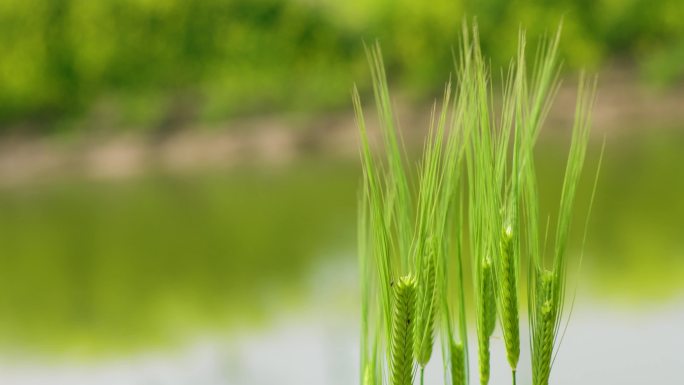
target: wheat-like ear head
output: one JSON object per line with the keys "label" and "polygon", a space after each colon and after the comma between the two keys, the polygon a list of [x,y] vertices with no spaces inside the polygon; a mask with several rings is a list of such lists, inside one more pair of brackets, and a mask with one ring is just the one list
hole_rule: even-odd
{"label": "wheat-like ear head", "polygon": [[514,244],[512,228],[508,225],[503,231],[501,239],[500,256],[500,274],[498,282],[500,286],[499,294],[500,296],[501,323],[505,340],[508,361],[513,371],[517,367],[520,351],[518,306],[517,285],[517,277],[516,266],[514,258]]}
{"label": "wheat-like ear head", "polygon": [[478,304],[480,308],[478,312],[478,343],[480,382],[483,385],[488,384],[490,373],[490,337],[494,329],[496,322],[496,306],[494,290],[494,273],[491,259],[488,257],[483,260],[481,268],[481,281],[479,287],[480,291]]}
{"label": "wheat-like ear head", "polygon": [[480,384],[484,385],[488,384],[490,373],[490,342],[489,337],[479,337],[478,340],[479,369],[480,377]]}
{"label": "wheat-like ear head", "polygon": [[555,293],[557,281],[557,277],[553,271],[543,270],[537,277],[538,282],[537,313],[536,333],[537,343],[537,356],[533,364],[533,381],[535,385],[548,385],[551,368],[551,362],[554,346],[556,319],[559,306]]}
{"label": "wheat-like ear head", "polygon": [[436,257],[432,242],[428,242],[428,246],[429,250],[425,260],[425,266],[421,274],[421,278],[419,289],[420,299],[418,303],[420,307],[416,316],[417,320],[416,326],[415,345],[415,350],[416,360],[421,367],[425,367],[430,359],[433,350],[435,316],[437,311],[438,299],[438,295],[436,281]]}
{"label": "wheat-like ear head", "polygon": [[465,385],[466,383],[465,358],[465,354],[463,345],[452,341],[450,345],[450,365],[451,373],[452,385]]}
{"label": "wheat-like ear head", "polygon": [[416,293],[416,280],[410,276],[403,276],[395,286],[395,296],[392,326],[391,351],[392,360],[391,365],[391,381],[392,385],[411,385],[413,380],[414,366],[413,353]]}
{"label": "wheat-like ear head", "polygon": [[492,335],[496,325],[496,316],[495,287],[495,282],[494,271],[491,259],[490,258],[486,258],[483,264],[482,269],[483,269],[482,298],[484,302],[484,317],[485,335],[489,337]]}

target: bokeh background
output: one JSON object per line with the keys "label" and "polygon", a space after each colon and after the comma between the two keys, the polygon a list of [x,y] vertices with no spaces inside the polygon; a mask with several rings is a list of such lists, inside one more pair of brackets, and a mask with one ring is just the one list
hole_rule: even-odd
{"label": "bokeh background", "polygon": [[[411,1],[407,0],[1,0],[0,5],[0,384],[43,384],[348,384],[357,381],[358,300],[355,236],[356,197],[360,172],[350,97],[354,82],[369,102],[370,81],[363,44],[377,40],[382,44],[396,106],[407,140],[417,145],[429,118],[428,109],[452,72],[452,57],[464,16],[477,16],[484,50],[498,69],[516,49],[518,27],[525,28],[532,43],[564,21],[561,49],[564,81],[538,149],[544,208],[555,207],[569,136],[577,72],[583,68],[600,76],[589,162],[591,170],[604,137],[607,145],[582,269],[576,309],[553,374],[555,384],[618,384],[677,383],[684,363],[684,135],[684,6],[680,0]],[[506,369],[501,340],[495,341],[494,366]],[[578,213],[583,213],[591,177],[587,177]],[[494,373],[492,383],[508,383],[506,370]],[[442,377],[433,363],[434,384]]]}

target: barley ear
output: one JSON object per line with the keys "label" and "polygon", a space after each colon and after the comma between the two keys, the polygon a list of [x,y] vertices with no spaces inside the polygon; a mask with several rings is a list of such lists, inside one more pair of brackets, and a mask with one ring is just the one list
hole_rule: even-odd
{"label": "barley ear", "polygon": [[465,359],[465,354],[463,345],[460,343],[451,342],[450,347],[450,362],[452,385],[466,385]]}
{"label": "barley ear", "polygon": [[434,338],[434,322],[438,306],[438,295],[436,281],[437,277],[434,244],[428,241],[428,253],[425,258],[425,265],[421,272],[421,279],[419,287],[419,292],[420,298],[418,302],[420,307],[416,316],[415,349],[416,360],[421,367],[425,367],[429,361],[432,353]]}
{"label": "barley ear", "polygon": [[480,378],[480,383],[484,385],[488,384],[490,373],[490,340],[488,336],[481,335],[478,339],[479,368]]}
{"label": "barley ear", "polygon": [[396,285],[392,328],[391,351],[392,362],[391,363],[391,385],[411,385],[413,381],[414,363],[413,358],[414,319],[415,315],[416,289],[416,280],[410,276],[403,276]]}
{"label": "barley ear", "polygon": [[500,272],[501,276],[499,280],[500,290],[499,292],[500,296],[501,321],[509,364],[514,371],[517,366],[520,352],[519,321],[517,287],[517,276],[514,249],[513,229],[508,225],[503,232],[501,240],[500,261],[501,267]]}
{"label": "barley ear", "polygon": [[484,325],[485,335],[490,338],[496,326],[496,316],[495,287],[494,289],[495,284],[494,273],[491,258],[486,258],[482,267],[483,270],[482,297],[484,301]]}
{"label": "barley ear", "polygon": [[549,380],[551,368],[551,362],[554,346],[556,321],[556,317],[558,309],[557,299],[555,294],[557,277],[552,271],[543,271],[539,278],[537,304],[537,326],[536,337],[538,345],[533,365],[533,381],[534,385],[547,385]]}
{"label": "barley ear", "polygon": [[495,325],[496,315],[496,305],[494,295],[494,288],[492,263],[490,258],[485,258],[482,263],[479,289],[480,289],[478,305],[478,347],[479,361],[480,383],[484,385],[488,384],[490,373],[490,337]]}

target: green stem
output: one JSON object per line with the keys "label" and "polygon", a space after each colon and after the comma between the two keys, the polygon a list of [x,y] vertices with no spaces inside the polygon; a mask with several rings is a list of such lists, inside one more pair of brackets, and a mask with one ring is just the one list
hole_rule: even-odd
{"label": "green stem", "polygon": [[515,385],[516,385],[516,371],[514,368],[512,371],[512,384]]}
{"label": "green stem", "polygon": [[420,373],[420,385],[424,385],[424,366],[421,366]]}

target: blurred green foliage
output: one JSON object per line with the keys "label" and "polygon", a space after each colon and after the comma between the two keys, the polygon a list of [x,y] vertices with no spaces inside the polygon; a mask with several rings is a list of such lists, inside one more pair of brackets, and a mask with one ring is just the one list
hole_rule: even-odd
{"label": "blurred green foliage", "polygon": [[437,0],[427,3],[404,0],[337,1],[273,0],[3,0],[0,4],[0,122],[4,128],[12,123],[31,121],[41,129],[64,127],[46,124],[87,113],[102,101],[114,104],[124,117],[121,125],[152,127],[183,103],[196,105],[193,118],[213,120],[248,113],[276,111],[308,112],[348,105],[349,91],[353,80],[365,85],[366,68],[362,41],[381,40],[393,80],[412,94],[422,97],[439,89],[451,70],[451,47],[456,43],[463,15],[478,16],[484,47],[496,61],[510,56],[514,48],[518,26],[524,26],[533,38],[555,28],[562,16],[564,20],[563,55],[570,67],[595,66],[613,59],[644,63],[648,74],[663,84],[683,75],[679,61],[684,33],[684,8],[679,0],[596,0],[472,1]]}

